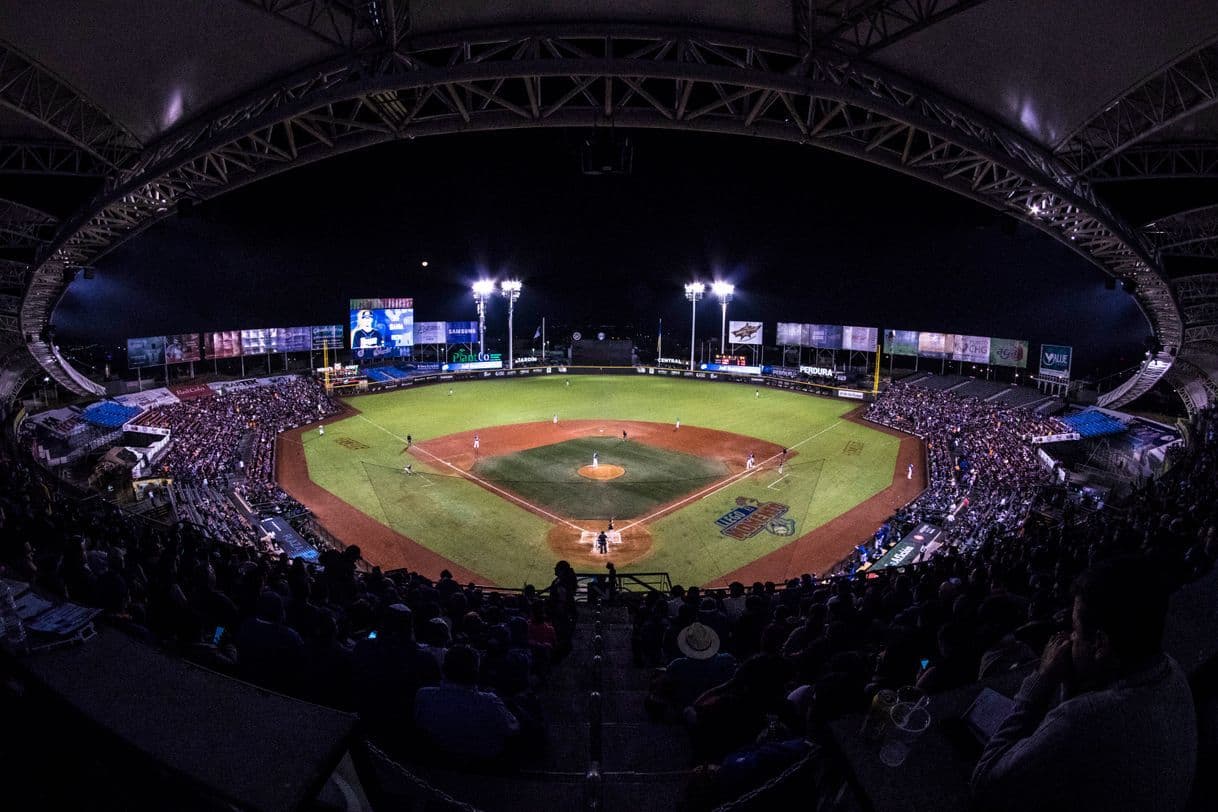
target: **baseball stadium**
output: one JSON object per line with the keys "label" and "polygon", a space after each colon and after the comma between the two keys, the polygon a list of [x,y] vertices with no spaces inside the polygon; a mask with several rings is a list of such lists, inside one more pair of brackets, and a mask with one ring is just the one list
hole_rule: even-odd
{"label": "baseball stadium", "polygon": [[1218,5],[1202,2],[927,0],[431,2],[416,0],[97,0],[0,5],[0,705],[4,809],[498,812],[515,809],[761,812],[793,806],[827,812],[1071,809],[1196,811],[1218,807]]}

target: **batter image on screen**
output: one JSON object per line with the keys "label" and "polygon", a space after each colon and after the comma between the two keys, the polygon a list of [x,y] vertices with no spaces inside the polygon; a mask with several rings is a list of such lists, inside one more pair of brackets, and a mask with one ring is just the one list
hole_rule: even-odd
{"label": "batter image on screen", "polygon": [[356,329],[352,330],[351,349],[357,349],[378,348],[384,345],[383,335],[374,325],[374,317],[372,311],[367,309],[358,310]]}

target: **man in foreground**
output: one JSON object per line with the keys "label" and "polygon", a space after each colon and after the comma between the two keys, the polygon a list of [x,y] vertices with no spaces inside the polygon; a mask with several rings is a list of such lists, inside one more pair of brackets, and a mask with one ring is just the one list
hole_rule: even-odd
{"label": "man in foreground", "polygon": [[[1167,590],[1159,585],[1148,562],[1131,557],[1106,561],[1085,572],[1075,583],[1072,632],[1059,634],[1047,644],[1039,668],[1024,681],[1011,713],[986,746],[972,778],[976,805],[987,810],[1107,809],[1184,810],[1195,772],[1197,737],[1195,712],[1187,680],[1176,662],[1160,650],[1167,611]],[[1066,699],[1051,709],[1052,700],[1063,691]]]}

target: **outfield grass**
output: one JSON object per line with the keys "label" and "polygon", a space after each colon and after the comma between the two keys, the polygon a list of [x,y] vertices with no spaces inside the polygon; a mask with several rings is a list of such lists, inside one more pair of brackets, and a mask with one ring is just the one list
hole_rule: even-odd
{"label": "outfield grass", "polygon": [[555,556],[546,543],[548,521],[438,465],[414,461],[415,477],[404,474],[401,451],[407,433],[419,441],[489,426],[561,419],[625,419],[700,426],[752,436],[797,451],[781,481],[774,471],[764,470],[704,499],[699,499],[649,526],[655,542],[650,556],[621,570],[665,570],[682,583],[707,583],[791,541],[767,532],[743,542],[723,536],[714,520],[734,507],[736,497],[786,503],[798,537],[885,488],[892,478],[899,441],[894,437],[840,419],[857,403],[767,389],[756,399],[753,387],[647,376],[570,376],[557,375],[511,380],[497,379],[453,384],[426,387],[358,397],[350,403],[362,413],[329,426],[324,437],[308,432],[303,439],[311,479],[358,509],[446,557],[504,586],[547,582]]}
{"label": "outfield grass", "polygon": [[[590,437],[553,444],[516,453],[484,458],[474,466],[473,472],[481,478],[510,490],[529,502],[563,516],[585,519],[625,519],[642,516],[660,505],[707,486],[730,473],[727,466],[718,461],[612,437]],[[600,463],[622,466],[626,472],[621,478],[605,481],[594,481],[578,475],[578,468],[590,464],[594,452],[599,453]]]}

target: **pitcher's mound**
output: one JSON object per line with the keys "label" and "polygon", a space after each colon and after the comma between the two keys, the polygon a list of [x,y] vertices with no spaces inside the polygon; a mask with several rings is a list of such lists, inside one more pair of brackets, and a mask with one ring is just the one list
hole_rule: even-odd
{"label": "pitcher's mound", "polygon": [[578,474],[583,477],[595,480],[612,480],[624,475],[625,469],[620,466],[609,464],[601,464],[595,467],[591,465],[587,465],[578,469]]}

